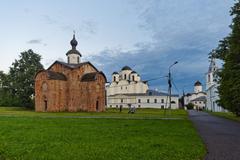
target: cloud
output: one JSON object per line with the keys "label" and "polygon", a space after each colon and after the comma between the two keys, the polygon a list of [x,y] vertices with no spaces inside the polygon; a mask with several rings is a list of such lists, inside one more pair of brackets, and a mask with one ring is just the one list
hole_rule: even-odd
{"label": "cloud", "polygon": [[62,18],[58,17],[59,18],[53,17],[52,17],[48,15],[42,15],[42,17],[45,22],[46,23],[50,25],[54,25],[60,29],[64,31],[72,31],[74,30],[80,33],[77,34],[82,37],[88,37],[97,33],[97,23],[93,20],[87,19],[79,20],[77,24],[76,24],[75,20],[73,23],[69,22],[68,23],[58,20]]}
{"label": "cloud", "polygon": [[[141,1],[141,3],[136,3],[138,6],[139,27],[148,33],[152,38],[152,42],[136,42],[134,49],[126,51],[111,49],[106,49],[91,57],[88,57],[91,61],[105,72],[109,81],[110,81],[112,72],[120,70],[123,66],[127,65],[131,67],[141,75],[143,80],[148,80],[160,76],[166,76],[168,73],[168,67],[176,61],[180,61],[171,69],[174,83],[173,90],[181,95],[183,88],[189,92],[193,91],[193,85],[195,81],[200,80],[204,85],[205,81],[205,73],[207,72],[209,63],[208,60],[208,53],[217,46],[218,41],[229,33],[228,23],[230,24],[231,19],[228,15],[231,4],[226,2],[215,4],[216,0],[206,2],[191,0],[181,1],[175,0],[171,0],[171,3],[163,0],[152,0],[149,2]],[[166,91],[168,86],[166,78],[162,78],[154,81],[149,81],[150,88],[159,88]]]}
{"label": "cloud", "polygon": [[26,42],[29,44],[42,44],[42,40],[40,39],[33,39]]}

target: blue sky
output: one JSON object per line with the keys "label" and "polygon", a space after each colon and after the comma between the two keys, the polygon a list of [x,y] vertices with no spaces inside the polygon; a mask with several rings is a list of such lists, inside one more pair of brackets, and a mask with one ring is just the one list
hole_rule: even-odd
{"label": "blue sky", "polygon": [[[208,53],[217,46],[218,41],[229,34],[230,30],[228,26],[231,22],[229,11],[234,2],[233,0],[150,0],[50,0],[20,0],[2,0],[0,3],[0,17],[1,21],[0,32],[0,70],[7,72],[9,67],[14,60],[18,58],[19,53],[31,48],[43,57],[42,62],[46,68],[56,60],[66,60],[65,54],[70,48],[69,42],[72,37],[73,30],[75,30],[77,39],[79,43],[78,50],[83,54],[83,61],[90,61],[106,74],[109,81],[112,72],[120,70],[122,66],[127,65],[131,67],[139,73],[146,80],[160,76],[166,75],[168,66],[176,60],[180,62],[172,69],[174,82],[176,86],[175,93],[182,93],[183,88],[187,91],[192,91],[192,86],[195,81],[199,80],[204,84],[204,74],[207,70],[208,66]],[[166,79],[161,79],[149,82],[150,88],[156,88],[163,90],[167,90],[167,83]]]}

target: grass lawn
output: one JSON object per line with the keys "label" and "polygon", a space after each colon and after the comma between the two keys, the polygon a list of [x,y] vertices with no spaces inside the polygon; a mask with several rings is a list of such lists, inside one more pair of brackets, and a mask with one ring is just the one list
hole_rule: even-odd
{"label": "grass lawn", "polygon": [[240,117],[238,117],[234,114],[230,112],[209,112],[210,114],[215,115],[217,116],[226,118],[231,120],[238,121],[240,122]]}
{"label": "grass lawn", "polygon": [[[9,159],[22,159],[26,160],[51,159],[76,159],[87,160],[91,159],[102,160],[126,160],[149,160],[153,159],[166,160],[193,160],[202,159],[206,152],[203,144],[192,124],[188,119],[186,111],[180,110],[176,110],[166,114],[169,117],[176,117],[181,119],[158,119],[158,117],[165,117],[164,111],[155,109],[145,109],[137,110],[137,114],[127,114],[127,109],[120,113],[113,109],[103,113],[37,113],[19,108],[0,108],[0,160]],[[78,117],[94,117],[92,118],[76,118]]]}

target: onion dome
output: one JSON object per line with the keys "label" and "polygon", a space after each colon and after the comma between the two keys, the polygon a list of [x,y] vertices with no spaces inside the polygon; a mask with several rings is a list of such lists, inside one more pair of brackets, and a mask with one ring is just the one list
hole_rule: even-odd
{"label": "onion dome", "polygon": [[122,71],[125,70],[133,70],[128,66],[124,66],[122,69]]}
{"label": "onion dome", "polygon": [[201,82],[200,81],[196,81],[194,85],[195,86],[202,86]]}
{"label": "onion dome", "polygon": [[72,49],[67,52],[66,55],[72,54],[76,54],[80,56],[81,57],[82,56],[80,52],[76,49],[76,47],[78,44],[77,40],[75,38],[75,32],[73,35],[73,38],[70,42],[70,43],[72,47]]}
{"label": "onion dome", "polygon": [[117,72],[113,72],[112,75],[117,74],[119,73]]}
{"label": "onion dome", "polygon": [[75,48],[76,50],[76,47],[78,44],[77,40],[75,39],[75,35],[74,33],[73,38],[70,42],[71,45],[73,49]]}

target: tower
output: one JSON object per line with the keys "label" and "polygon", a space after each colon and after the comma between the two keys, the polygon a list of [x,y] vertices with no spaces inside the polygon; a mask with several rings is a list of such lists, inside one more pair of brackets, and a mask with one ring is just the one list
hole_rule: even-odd
{"label": "tower", "polygon": [[80,59],[82,56],[80,52],[76,49],[76,47],[78,44],[77,40],[75,38],[75,32],[73,35],[73,38],[70,42],[70,43],[72,47],[73,48],[66,53],[69,65],[70,64],[79,64],[81,62]]}
{"label": "tower", "polygon": [[211,58],[211,59],[208,71],[206,75],[206,89],[207,89],[213,85],[214,83],[214,77],[217,70],[216,61],[215,63],[215,58]]}
{"label": "tower", "polygon": [[196,81],[194,85],[194,92],[197,93],[202,92],[202,85],[200,81]]}

